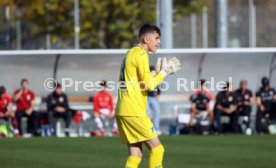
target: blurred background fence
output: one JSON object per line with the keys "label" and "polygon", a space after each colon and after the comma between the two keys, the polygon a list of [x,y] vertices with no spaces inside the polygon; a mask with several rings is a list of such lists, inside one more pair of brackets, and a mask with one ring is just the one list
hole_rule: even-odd
{"label": "blurred background fence", "polygon": [[[79,2],[79,8],[74,8],[74,0],[69,0],[66,4],[62,1],[52,2],[54,1],[44,0],[38,4],[38,2],[22,2],[18,4],[9,5],[5,4],[3,0],[2,6],[0,2],[0,50],[25,49],[70,49],[75,48],[75,44],[76,32],[79,32],[80,43],[79,48],[127,48],[136,44],[137,32],[142,23],[155,23],[158,13],[156,5],[160,0],[151,0],[147,2],[142,1],[136,3],[126,0],[120,0],[121,5],[110,2],[109,6],[104,6],[101,1],[91,1],[85,0]],[[276,0],[210,0],[206,1],[200,0],[188,0],[184,2],[177,0],[173,0],[173,48],[212,48],[219,47],[222,41],[218,41],[219,31],[222,30],[226,36],[226,47],[234,48],[245,47],[276,47],[276,26],[275,22],[276,8]],[[219,25],[223,15],[225,15],[226,23],[226,27],[220,27]],[[121,8],[117,11],[112,9],[114,8]],[[40,5],[40,7],[32,8],[36,5]],[[77,16],[75,10],[79,11]]]}

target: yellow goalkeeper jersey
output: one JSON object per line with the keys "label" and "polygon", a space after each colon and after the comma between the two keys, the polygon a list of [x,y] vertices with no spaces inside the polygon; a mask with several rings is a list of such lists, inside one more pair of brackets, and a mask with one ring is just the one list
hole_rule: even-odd
{"label": "yellow goalkeeper jersey", "polygon": [[147,92],[153,90],[164,80],[164,76],[160,73],[153,77],[149,69],[149,58],[147,53],[142,47],[138,46],[134,47],[127,52],[127,54],[122,63],[121,68],[119,79],[118,90],[119,88],[118,95],[118,99],[116,107],[116,116],[147,116],[146,112],[147,100]]}

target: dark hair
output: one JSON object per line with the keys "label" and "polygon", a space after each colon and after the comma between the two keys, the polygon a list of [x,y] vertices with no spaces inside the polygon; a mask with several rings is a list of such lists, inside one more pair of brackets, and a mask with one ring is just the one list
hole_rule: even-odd
{"label": "dark hair", "polygon": [[200,79],[199,82],[200,86],[203,86],[205,84],[206,80],[204,79]]}
{"label": "dark hair", "polygon": [[56,88],[62,88],[62,85],[59,83],[57,83],[56,86]]}
{"label": "dark hair", "polygon": [[245,84],[247,84],[247,81],[245,80],[241,80],[240,83],[240,85]]}
{"label": "dark hair", "polygon": [[269,79],[267,77],[263,77],[261,81],[263,87],[264,86],[268,86],[269,84]]}
{"label": "dark hair", "polygon": [[154,66],[150,66],[149,68],[151,72],[154,71],[155,71],[155,67]]}
{"label": "dark hair", "polygon": [[29,81],[25,78],[23,78],[20,83],[21,83],[21,86],[24,82],[28,82]]}
{"label": "dark hair", "polygon": [[0,86],[0,97],[4,92],[5,94],[6,90],[4,86]]}
{"label": "dark hair", "polygon": [[229,81],[226,81],[223,87],[223,89],[229,89],[230,84],[231,85]]}
{"label": "dark hair", "polygon": [[100,86],[102,86],[106,87],[107,85],[107,81],[103,80],[102,80],[100,84]]}
{"label": "dark hair", "polygon": [[148,24],[145,24],[140,28],[139,33],[139,39],[141,39],[145,34],[150,33],[156,32],[160,35],[158,36],[161,36],[161,34],[160,30],[157,26]]}

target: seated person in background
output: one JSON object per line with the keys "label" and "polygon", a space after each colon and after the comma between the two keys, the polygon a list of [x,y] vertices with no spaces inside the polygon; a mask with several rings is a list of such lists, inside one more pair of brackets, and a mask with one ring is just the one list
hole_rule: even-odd
{"label": "seated person in background", "polygon": [[226,83],[226,87],[225,85],[224,90],[219,92],[216,98],[215,113],[215,123],[218,133],[222,133],[221,120],[221,116],[229,116],[230,120],[230,126],[231,132],[235,133],[239,133],[238,119],[237,104],[237,96],[235,92],[233,92],[233,88],[231,83],[227,82]]}
{"label": "seated person in background", "polygon": [[114,119],[114,113],[113,98],[111,94],[107,91],[107,83],[106,81],[102,81],[100,84],[101,86],[101,90],[95,94],[93,101],[94,113],[94,120],[96,124],[98,130],[94,132],[92,132],[92,135],[100,136],[104,136],[105,135],[104,124],[103,124],[104,122],[107,127],[109,123],[108,123],[107,119],[113,119],[114,121],[112,133],[115,134],[119,133],[118,132],[116,123]]}
{"label": "seated person in background", "polygon": [[60,83],[57,83],[56,89],[52,93],[48,95],[47,100],[48,121],[53,127],[54,129],[54,134],[56,134],[56,123],[55,118],[61,118],[64,120],[65,124],[65,135],[68,136],[69,136],[70,128],[71,116],[71,112],[69,107],[67,95],[62,91],[62,87]]}
{"label": "seated person in background", "polygon": [[209,91],[207,87],[206,88],[207,83],[205,79],[201,79],[198,81],[199,87],[198,89],[194,91],[192,95],[197,94],[202,90],[204,90],[204,94],[208,96],[209,100],[209,104],[211,112],[213,110],[215,102],[214,104],[214,100],[215,100],[213,93],[212,95],[211,91]]}
{"label": "seated person in background", "polygon": [[35,96],[34,92],[29,89],[29,83],[27,79],[22,79],[21,82],[21,88],[16,90],[14,93],[14,94],[13,98],[16,104],[16,113],[15,113],[18,125],[18,127],[20,135],[22,135],[22,131],[21,122],[22,117],[27,117],[27,130],[28,136],[37,135],[37,129],[38,125],[37,118],[37,114],[34,110],[35,102]]}
{"label": "seated person in background", "polygon": [[272,104],[275,102],[276,102],[276,93],[274,89],[270,87],[269,83],[269,79],[267,77],[263,77],[261,83],[262,81],[262,85],[261,88],[257,91],[256,95],[256,99],[258,108],[256,116],[256,132],[259,133],[267,133],[268,131],[268,125],[269,125],[271,121],[271,117],[273,114]]}
{"label": "seated person in background", "polygon": [[212,125],[214,116],[212,111],[210,108],[210,100],[208,94],[205,89],[204,84],[205,81],[201,80],[203,81],[200,81],[200,86],[199,90],[191,95],[190,100],[192,103],[191,115],[189,124],[191,129],[196,131],[196,133],[202,133],[203,131],[203,127],[206,127],[208,132],[210,131],[210,125]]}
{"label": "seated person in background", "polygon": [[4,86],[0,86],[0,119],[6,120],[11,122],[13,127],[13,133],[17,136],[15,137],[20,137],[20,136],[17,123],[14,112],[13,113],[12,106],[12,100],[8,93],[7,93],[5,88]]}
{"label": "seated person in background", "polygon": [[253,102],[253,95],[251,91],[247,87],[247,82],[246,80],[242,80],[240,83],[240,88],[235,91],[237,95],[238,100],[238,104],[237,111],[239,115],[240,116],[244,116],[243,119],[244,124],[245,122],[246,128],[245,133],[247,134],[251,134],[252,132],[251,128],[250,127],[250,120],[252,108]]}

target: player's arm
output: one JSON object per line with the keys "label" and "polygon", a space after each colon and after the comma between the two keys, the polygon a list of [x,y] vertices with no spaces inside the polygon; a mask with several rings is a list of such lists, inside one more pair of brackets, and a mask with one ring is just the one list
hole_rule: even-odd
{"label": "player's arm", "polygon": [[149,62],[148,57],[145,53],[144,55],[137,55],[137,67],[138,73],[140,76],[142,80],[145,84],[147,88],[149,91],[153,91],[157,86],[158,85],[163,81],[165,76],[161,73],[157,74],[154,78],[152,75],[149,69]]}
{"label": "player's arm", "polygon": [[259,107],[261,111],[265,111],[264,105],[262,104],[261,97],[258,96],[256,99],[257,106]]}
{"label": "player's arm", "polygon": [[14,93],[14,100],[15,102],[19,100],[23,92],[23,91],[24,90],[20,89]]}
{"label": "player's arm", "polygon": [[33,94],[32,97],[31,104],[30,108],[26,110],[26,113],[29,115],[31,115],[34,109],[35,105],[35,94]]}
{"label": "player's arm", "polygon": [[196,108],[196,104],[194,103],[192,103],[192,107],[191,110],[192,108],[191,113],[189,124],[191,126],[193,126],[193,121],[195,117],[197,109]]}
{"label": "player's arm", "polygon": [[9,102],[7,106],[7,112],[8,116],[12,116],[13,118],[14,114],[12,104],[12,102]]}
{"label": "player's arm", "polygon": [[71,109],[70,108],[68,98],[66,94],[64,94],[64,108],[67,110]]}
{"label": "player's arm", "polygon": [[51,99],[52,95],[50,95],[52,94],[48,95],[46,102],[47,106],[47,110],[50,111],[54,111],[55,106],[52,102],[52,97]]}
{"label": "player's arm", "polygon": [[219,93],[216,98],[217,105],[216,108],[221,111],[227,113],[229,113],[229,109],[228,108],[224,108],[221,104],[221,100],[220,102],[221,98],[221,95],[222,97],[221,93]]}
{"label": "player's arm", "polygon": [[254,103],[254,98],[252,92],[250,92],[249,105],[250,106],[252,106]]}
{"label": "player's arm", "polygon": [[261,97],[260,94],[261,96],[260,92],[257,92],[256,97],[256,103],[258,107],[260,110],[260,111],[264,112],[262,111],[265,111],[265,108],[263,104],[262,103]]}
{"label": "player's arm", "polygon": [[95,116],[96,118],[99,113],[99,104],[98,100],[99,102],[97,95],[96,95],[93,100],[93,106],[94,114],[94,118]]}
{"label": "player's arm", "polygon": [[7,100],[6,115],[6,116],[10,117],[14,117],[14,114],[12,105],[12,101],[11,97],[7,96],[6,100]]}
{"label": "player's arm", "polygon": [[274,102],[276,102],[276,90],[273,89],[274,94],[273,99]]}
{"label": "player's arm", "polygon": [[234,93],[233,95],[234,101],[233,99],[233,103],[234,104],[230,105],[230,113],[232,113],[236,112],[236,111],[238,107],[238,98],[237,94]]}
{"label": "player's arm", "polygon": [[196,108],[196,104],[193,102],[192,101],[192,106],[191,107],[192,111],[192,115],[194,113],[195,114],[199,112],[200,111]]}

